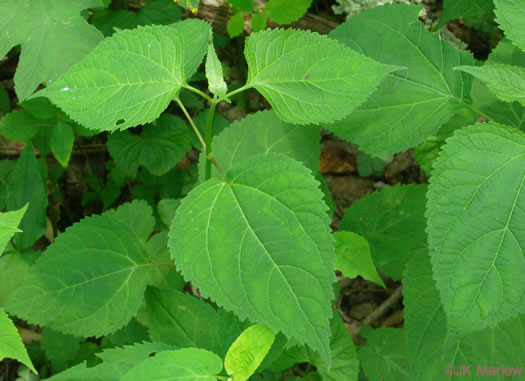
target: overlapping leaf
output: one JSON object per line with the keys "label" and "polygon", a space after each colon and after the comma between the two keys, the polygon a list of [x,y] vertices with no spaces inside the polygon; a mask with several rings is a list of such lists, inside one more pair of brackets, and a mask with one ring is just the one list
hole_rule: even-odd
{"label": "overlapping leaf", "polygon": [[525,18],[525,0],[494,0],[496,7],[495,12],[496,16],[496,20],[507,37],[522,50],[525,51],[525,29],[523,26],[523,21]]}
{"label": "overlapping leaf", "polygon": [[87,218],[67,229],[38,259],[26,276],[23,283],[7,302],[7,309],[18,316],[36,324],[44,325],[65,333],[79,336],[99,336],[113,332],[126,325],[136,312],[149,279],[150,269],[149,259],[136,233],[114,214],[107,214]]}
{"label": "overlapping leaf", "polygon": [[123,9],[110,9],[94,10],[91,21],[99,30],[103,32],[105,36],[109,36],[113,34],[116,28],[121,29],[133,29],[140,25],[168,25],[180,20],[181,16],[181,11],[179,7],[174,4],[173,0],[147,0],[145,6],[136,12]]}
{"label": "overlapping leaf", "polygon": [[361,236],[352,232],[344,231],[332,233],[336,241],[335,246],[336,261],[335,263],[336,269],[340,270],[345,277],[352,278],[360,276],[366,279],[377,283],[386,288],[385,284],[378,274],[372,259],[368,242]]}
{"label": "overlapping leaf", "polygon": [[[335,208],[325,181],[319,170],[320,140],[320,131],[318,127],[312,126],[295,126],[284,122],[272,111],[260,111],[246,117],[240,121],[233,123],[213,140],[213,156],[223,170],[227,171],[236,163],[256,155],[267,154],[283,154],[301,162],[315,174],[315,178],[321,183],[321,188],[325,195],[324,199],[331,209]],[[200,158],[199,165],[199,179],[204,180],[206,158],[203,153]],[[212,176],[218,176],[217,170],[213,166],[211,172]],[[219,122],[219,129],[223,124]],[[233,150],[232,142],[235,142]]]}
{"label": "overlapping leaf", "polygon": [[28,204],[18,210],[8,212],[0,213],[0,256],[2,255],[9,241],[16,232],[22,232],[18,227],[23,216],[27,210]]}
{"label": "overlapping leaf", "polygon": [[207,44],[210,26],[202,21],[194,19],[176,23],[173,27],[161,26],[150,26],[124,31],[104,40],[91,53],[38,95],[47,97],[76,121],[85,126],[98,131],[123,129],[150,122],[158,118],[200,64],[207,50]]}
{"label": "overlapping leaf", "polygon": [[362,327],[361,332],[362,336],[366,338],[367,342],[359,351],[359,355],[364,373],[370,381],[413,381],[408,372],[407,361],[407,354],[405,346],[405,337],[403,329],[399,329],[382,327],[374,331],[369,327]]}
{"label": "overlapping leaf", "polygon": [[461,66],[456,69],[470,74],[484,82],[489,89],[500,99],[507,102],[518,102],[525,107],[525,68],[523,68],[507,65],[498,64],[496,65],[485,65],[481,67],[473,66]]}
{"label": "overlapping leaf", "polygon": [[159,343],[144,343],[131,346],[112,348],[96,354],[103,362],[95,366],[88,366],[86,362],[73,367],[50,378],[49,381],[77,381],[81,380],[90,381],[119,381],[127,373],[132,369],[150,356],[164,351],[176,349],[173,347]]}
{"label": "overlapping leaf", "polygon": [[426,250],[426,241],[424,213],[425,209],[425,194],[427,189],[426,185],[407,185],[386,188],[368,195],[353,204],[350,208],[346,210],[340,224],[339,229],[343,231],[351,231],[364,237],[370,245],[373,260],[378,269],[385,275],[397,280],[401,279],[404,267],[412,256],[425,254]]}
{"label": "overlapping leaf", "polygon": [[477,374],[479,364],[482,371],[485,365],[496,368],[495,364],[503,363],[510,368],[514,367],[518,368],[525,353],[525,316],[521,316],[499,324],[496,328],[490,328],[467,335],[458,341],[450,338],[445,314],[436,287],[436,283],[432,278],[432,268],[429,255],[421,255],[413,258],[407,266],[403,281],[404,286],[403,295],[407,351],[408,357],[408,366],[412,380],[449,380],[455,378],[446,375],[443,371],[445,366],[452,365],[459,371],[462,365],[472,364],[471,375],[465,374],[465,378],[469,380],[477,380],[483,374]]}
{"label": "overlapping leaf", "polygon": [[163,113],[156,122],[144,126],[140,135],[130,133],[129,131],[116,132],[108,136],[107,146],[110,154],[119,168],[127,175],[132,178],[136,177],[139,166],[144,166],[152,174],[156,176],[162,176],[177,165],[177,164],[191,148],[190,137],[190,131],[184,122],[179,118],[174,115]]}
{"label": "overlapping leaf", "polygon": [[246,41],[245,54],[249,68],[247,86],[256,88],[270,103],[278,116],[284,121],[296,124],[322,123],[336,121],[347,115],[373,92],[388,73],[399,68],[380,64],[360,54],[329,38],[311,32],[288,29],[286,30],[268,30],[252,34]]}
{"label": "overlapping leaf", "polygon": [[17,96],[21,100],[26,98],[42,83],[49,83],[55,80],[65,71],[91,51],[103,38],[102,34],[93,26],[80,16],[80,12],[86,8],[102,6],[101,0],[78,0],[73,2],[66,0],[51,1],[17,0],[3,0],[0,5],[0,57],[4,57],[10,49],[17,45],[21,45],[22,50],[19,65],[14,78]]}
{"label": "overlapping leaf", "polygon": [[165,351],[158,354],[154,357],[150,357],[133,368],[122,378],[122,381],[151,381],[154,374],[153,379],[160,380],[174,381],[179,380],[183,381],[188,380],[211,381],[217,381],[217,376],[222,370],[223,366],[222,361],[218,356],[211,352],[202,349],[192,348],[187,348],[173,351]]}
{"label": "overlapping leaf", "polygon": [[[213,140],[213,156],[224,171],[230,170],[236,163],[256,155],[265,154],[283,154],[301,162],[308,168],[314,171],[318,166],[320,151],[320,131],[318,127],[312,126],[295,126],[284,122],[278,118],[274,111],[260,111],[246,117],[240,121],[234,122]],[[205,156],[201,155],[199,163],[199,178],[204,179]],[[212,167],[212,176],[218,176],[217,169]]]}
{"label": "overlapping leaf", "polygon": [[275,339],[275,333],[266,327],[257,325],[253,325],[244,330],[234,342],[229,349],[225,357],[224,367],[228,375],[232,376],[232,380],[239,381],[246,381],[256,370],[272,346]]}
{"label": "overlapping leaf", "polygon": [[11,178],[12,179],[9,185],[9,196],[7,202],[7,209],[11,211],[17,210],[30,203],[18,227],[22,232],[16,233],[13,239],[13,243],[18,250],[22,250],[30,248],[35,242],[39,238],[45,233],[47,225],[46,214],[48,200],[44,184],[34,152],[33,144],[27,144],[17,162]]}
{"label": "overlapping leaf", "polygon": [[223,357],[226,353],[229,347],[243,330],[243,325],[230,313],[223,310],[218,311],[204,301],[178,291],[148,288],[145,296],[148,320],[148,329],[153,340],[182,347],[194,347],[209,350]]}
{"label": "overlapping leaf", "polygon": [[[472,99],[473,105],[495,121],[518,128],[525,131],[525,107],[517,102],[508,103],[500,100],[478,79],[474,79],[472,91]],[[508,40],[504,39],[498,43],[497,47],[490,54],[485,64],[504,64],[518,66],[524,69],[525,65],[525,52],[519,49]]]}
{"label": "overlapping leaf", "polygon": [[300,18],[305,14],[312,3],[312,0],[269,0],[267,4],[264,9],[264,13],[267,14],[268,18],[275,23],[283,25],[292,23]]}
{"label": "overlapping leaf", "polygon": [[437,30],[447,24],[450,21],[460,19],[467,25],[483,31],[485,30],[488,23],[493,17],[494,4],[492,0],[478,0],[474,1],[470,0],[444,0],[443,5],[443,12],[436,27]]}
{"label": "overlapping leaf", "polygon": [[0,361],[6,357],[15,359],[21,362],[31,369],[33,372],[37,373],[29,357],[22,341],[15,326],[4,311],[0,308]]}
{"label": "overlapping leaf", "polygon": [[344,121],[326,127],[336,134],[357,144],[365,151],[379,157],[405,150],[421,142],[433,134],[467,102],[471,87],[471,80],[467,74],[451,70],[457,65],[472,65],[474,61],[470,53],[457,50],[449,44],[441,40],[438,35],[429,33],[417,19],[421,8],[415,5],[395,4],[388,4],[361,13],[351,18],[330,33],[330,37],[334,38],[381,63],[406,67],[406,70],[389,74],[369,100],[356,110]]}
{"label": "overlapping leaf", "polygon": [[434,170],[429,189],[426,216],[428,220],[428,237],[434,273],[450,328],[458,335],[494,326],[499,322],[525,312],[525,284],[522,280],[525,269],[524,246],[524,232],[525,212],[522,206],[525,201],[523,186],[525,182],[525,136],[521,132],[504,126],[488,123],[459,130],[447,142]]}
{"label": "overlapping leaf", "polygon": [[299,163],[283,155],[253,156],[235,166],[228,172],[226,179],[213,178],[192,190],[178,208],[170,230],[170,246],[173,257],[184,277],[223,307],[234,312],[242,318],[248,317],[251,321],[271,328],[310,346],[321,353],[329,363],[329,333],[328,320],[331,316],[330,301],[333,297],[331,284],[334,279],[332,240],[329,233],[329,219],[319,190],[309,171]]}

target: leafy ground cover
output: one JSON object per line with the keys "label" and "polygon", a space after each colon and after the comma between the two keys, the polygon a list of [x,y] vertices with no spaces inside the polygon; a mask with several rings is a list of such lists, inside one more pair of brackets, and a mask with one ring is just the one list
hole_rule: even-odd
{"label": "leafy ground cover", "polygon": [[294,1],[102,0],[64,1],[4,0],[0,5],[0,234],[0,380],[378,380],[519,379],[525,377],[525,229],[525,172],[525,0],[376,1],[372,0]]}

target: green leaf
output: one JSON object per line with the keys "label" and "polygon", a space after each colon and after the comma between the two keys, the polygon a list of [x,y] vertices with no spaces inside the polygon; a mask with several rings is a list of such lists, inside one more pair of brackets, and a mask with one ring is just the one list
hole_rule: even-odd
{"label": "green leaf", "polygon": [[270,349],[275,339],[275,333],[265,326],[253,325],[244,330],[240,336],[233,342],[226,355],[224,365],[227,374],[231,376],[233,381],[246,381],[256,370]]}
{"label": "green leaf", "polygon": [[255,88],[269,101],[277,115],[286,122],[297,124],[315,124],[336,121],[346,116],[372,93],[387,74],[399,68],[380,64],[329,38],[307,31],[273,29],[252,34],[246,41],[245,54],[249,68],[246,86]]}
{"label": "green leaf", "polygon": [[425,222],[424,214],[426,201],[425,196],[427,189],[426,185],[399,185],[380,190],[368,195],[354,203],[351,207],[345,210],[343,218],[340,223],[339,230],[344,231],[351,231],[360,235],[367,240],[370,246],[373,261],[379,270],[385,275],[395,280],[401,280],[404,267],[412,256],[426,254],[426,245]]}
{"label": "green leaf", "polygon": [[175,212],[183,199],[173,199],[169,198],[160,200],[157,206],[157,211],[161,220],[165,225],[169,227],[175,215]]}
{"label": "green leaf", "polygon": [[0,308],[5,307],[6,302],[14,291],[15,292],[18,287],[23,281],[24,276],[36,259],[40,254],[40,252],[34,251],[24,251],[23,253],[15,252],[5,253],[0,259],[0,288],[2,291],[0,294]]}
{"label": "green leaf", "polygon": [[74,120],[87,127],[99,131],[113,131],[151,122],[159,116],[195,72],[207,50],[207,40],[210,28],[208,24],[200,20],[193,19],[177,23],[171,27],[161,26],[147,26],[118,33],[100,43],[92,52],[47,88],[35,95],[47,97]]}
{"label": "green leaf", "polygon": [[168,239],[168,234],[167,230],[163,230],[149,239],[146,245],[146,249],[150,257],[152,264],[151,279],[148,285],[170,290],[182,290],[186,284],[186,283],[171,261],[169,249],[167,245]]}
{"label": "green leaf", "polygon": [[382,286],[386,289],[386,286],[381,278],[377,273],[374,263],[371,257],[370,247],[367,241],[361,236],[352,232],[342,231],[333,233],[335,241],[335,252],[336,258],[335,267],[343,273],[343,275],[349,278],[354,278],[360,276],[367,280],[375,282]]}
{"label": "green leaf", "polygon": [[119,219],[118,215],[112,214],[88,217],[70,227],[56,239],[38,259],[26,276],[23,283],[7,302],[7,310],[28,321],[55,329],[63,333],[86,337],[91,336],[101,336],[115,331],[127,324],[137,311],[150,275],[150,261],[136,233]]}
{"label": "green leaf", "polygon": [[236,8],[249,13],[253,11],[254,1],[252,0],[228,0],[228,2],[234,6]]}
{"label": "green leaf", "polygon": [[211,352],[202,349],[192,348],[186,348],[178,350],[162,352],[141,362],[123,377],[121,381],[144,381],[163,380],[167,381],[184,380],[217,381],[217,376],[223,368],[222,361],[218,356]]}
{"label": "green leaf", "polygon": [[199,2],[199,0],[174,0],[178,5],[184,8],[189,9],[192,13],[196,14],[198,10]]}
{"label": "green leaf", "polygon": [[32,144],[27,144],[16,164],[9,187],[9,197],[7,203],[7,210],[13,211],[18,210],[23,207],[28,203],[30,203],[18,227],[22,232],[16,233],[13,239],[13,243],[18,250],[23,250],[31,247],[35,242],[39,238],[45,233],[47,225],[46,216],[46,212],[48,201],[44,183],[41,174],[34,152]]}
{"label": "green leaf", "polygon": [[24,110],[14,110],[3,117],[0,121],[0,134],[9,140],[16,141],[28,141],[34,137],[40,130],[42,128],[50,127],[53,123],[48,120],[44,120],[36,118],[30,113]]}
{"label": "green leaf", "polygon": [[[443,372],[446,365],[453,365],[458,370],[465,364],[481,364],[481,370],[486,363],[490,366],[501,363],[510,364],[519,364],[525,353],[525,315],[501,323],[495,328],[490,328],[467,335],[450,346],[446,345],[449,333],[445,314],[439,298],[439,293],[436,288],[436,283],[432,278],[432,268],[429,256],[424,255],[414,257],[407,266],[403,281],[404,286],[403,293],[406,339],[410,373],[414,380],[450,380]],[[471,368],[473,377],[477,371],[477,365]]]}
{"label": "green leaf", "polygon": [[145,200],[136,200],[136,199],[131,202],[120,205],[117,209],[109,210],[105,214],[113,216],[120,220],[120,222],[124,224],[133,231],[133,232],[138,238],[144,244],[153,231],[155,224],[155,219],[152,215],[153,211],[150,205]]}
{"label": "green leaf", "polygon": [[118,167],[128,176],[132,178],[136,177],[139,166],[143,166],[147,168],[150,173],[156,176],[163,175],[176,166],[179,161],[191,150],[190,131],[185,123],[179,117],[169,114],[163,113],[156,122],[144,126],[140,135],[134,134],[128,131],[115,132],[109,135],[107,142],[108,150]]}
{"label": "green leaf", "polygon": [[445,140],[453,134],[455,130],[475,123],[479,119],[479,115],[469,108],[464,108],[455,115],[439,129],[437,133],[431,136],[424,142],[413,148],[418,163],[428,176],[431,176],[433,164],[437,159]]}
{"label": "green leaf", "polygon": [[389,74],[379,87],[364,104],[342,122],[325,127],[340,137],[358,144],[361,149],[377,157],[381,157],[403,151],[420,143],[437,132],[439,128],[467,103],[471,87],[471,79],[467,74],[451,70],[457,65],[473,65],[474,61],[470,53],[457,50],[446,42],[441,40],[438,34],[430,34],[421,23],[417,21],[421,7],[413,5],[399,4],[386,4],[371,9],[354,16],[330,33],[330,37],[337,39],[355,50],[384,64],[404,66],[407,70]]}
{"label": "green leaf", "polygon": [[226,353],[229,347],[242,332],[244,326],[232,314],[222,309],[217,310],[203,300],[178,291],[166,289],[162,290],[154,288],[148,288],[145,297],[149,332],[153,340],[175,345],[179,347],[196,347],[211,351],[223,357]]}
{"label": "green leaf", "polygon": [[331,321],[331,337],[330,341],[331,361],[331,367],[328,368],[319,357],[313,358],[313,362],[317,367],[323,381],[338,381],[342,380],[349,381],[357,381],[359,373],[359,363],[356,349],[347,329],[340,317],[336,314]]}
{"label": "green leaf", "polygon": [[224,80],[222,66],[219,60],[214,47],[213,42],[213,36],[211,30],[208,45],[208,51],[205,66],[205,72],[209,87],[210,92],[219,98],[224,99],[227,91],[227,86]]}
{"label": "green leaf", "polygon": [[434,274],[451,330],[459,336],[466,333],[494,326],[499,322],[525,312],[525,284],[521,279],[525,271],[524,244],[520,238],[523,233],[524,211],[520,208],[525,194],[522,189],[525,180],[524,165],[525,136],[520,132],[504,126],[487,123],[459,130],[448,140],[439,159],[436,163],[430,183],[426,216],[428,221],[428,239],[432,260]]}
{"label": "green leaf", "polygon": [[191,191],[178,208],[170,230],[169,245],[174,259],[183,276],[220,305],[234,312],[242,319],[248,317],[251,321],[294,338],[320,352],[328,363],[329,351],[329,332],[328,321],[331,315],[330,301],[333,297],[332,284],[334,279],[332,238],[329,233],[329,219],[319,189],[309,170],[297,162],[282,155],[255,156],[239,163],[228,172],[226,179],[212,178]]}
{"label": "green leaf", "polygon": [[[224,171],[228,171],[236,163],[256,155],[265,154],[283,154],[301,162],[314,173],[315,177],[321,184],[321,188],[325,194],[324,200],[328,205],[331,201],[330,193],[318,167],[320,151],[320,129],[315,126],[295,126],[284,122],[272,111],[259,111],[246,117],[240,121],[234,122],[213,140],[213,156]],[[205,177],[205,155],[201,154],[199,162],[199,177],[202,182]],[[219,176],[216,169],[212,166],[212,176]],[[236,142],[233,150],[231,142]]]}
{"label": "green leaf", "polygon": [[412,379],[408,373],[407,364],[407,357],[405,345],[405,335],[403,329],[387,328],[384,327],[374,330],[366,326],[361,328],[361,334],[368,342],[360,348],[359,357],[361,361],[361,365],[367,378],[371,381],[411,381]]}
{"label": "green leaf", "polygon": [[4,311],[0,308],[0,359],[9,358],[13,358],[22,363],[32,370],[34,373],[38,374],[33,365],[29,357],[22,341],[15,326]]}
{"label": "green leaf", "polygon": [[[473,84],[472,93],[471,93],[473,105],[495,121],[504,124],[518,128],[525,131],[525,107],[517,102],[510,103],[501,101],[478,79],[474,79]],[[525,52],[520,50],[508,40],[504,39],[498,43],[497,47],[490,54],[485,64],[504,64],[525,67]]]}
{"label": "green leaf", "polygon": [[136,344],[132,346],[125,346],[121,348],[114,348],[105,350],[101,353],[96,354],[103,362],[95,366],[88,367],[86,362],[73,367],[48,379],[50,381],[78,381],[82,380],[89,381],[118,381],[130,370],[153,354],[168,350],[175,349],[165,344],[155,343],[144,343],[142,344]]}
{"label": "green leaf", "polygon": [[264,13],[255,13],[251,15],[251,26],[252,30],[254,33],[259,32],[265,29],[267,25],[267,19]]}
{"label": "green leaf", "polygon": [[305,14],[312,3],[312,0],[269,0],[264,9],[264,12],[270,20],[280,25],[289,24],[301,18]]}
{"label": "green leaf", "polygon": [[65,335],[45,327],[41,334],[41,347],[47,358],[51,363],[52,373],[58,373],[71,366],[76,356],[80,349],[80,338],[69,335]]}
{"label": "green leaf", "polygon": [[500,27],[505,33],[506,37],[508,38],[523,51],[525,51],[525,29],[523,26],[523,21],[525,18],[525,0],[494,0],[496,7],[495,12],[496,16],[496,20]]}
{"label": "green leaf", "polygon": [[507,65],[497,64],[499,65],[485,65],[480,67],[472,66],[461,66],[454,68],[456,69],[470,74],[484,82],[489,89],[500,99],[507,102],[512,102],[516,101],[525,106],[525,68],[523,68]]}
{"label": "green leaf", "polygon": [[241,11],[234,13],[227,23],[227,29],[228,35],[232,38],[236,37],[242,34],[244,30],[244,16],[242,11]]}
{"label": "green leaf", "polygon": [[23,232],[17,227],[20,223],[22,218],[27,210],[28,204],[16,211],[0,213],[0,256],[2,255],[7,245],[14,234],[18,232]]}
{"label": "green leaf", "polygon": [[133,29],[140,25],[168,25],[180,20],[182,14],[180,8],[174,4],[173,0],[148,0],[144,7],[135,12],[123,9],[102,9],[93,11],[91,19],[91,23],[95,26],[106,36],[111,36],[115,31],[115,27],[121,30],[128,29]]}
{"label": "green leaf", "polygon": [[[249,115],[240,121],[233,122],[220,134],[213,139],[213,156],[224,171],[229,171],[236,163],[256,155],[267,154],[283,154],[301,162],[312,171],[318,170],[321,137],[319,127],[313,126],[295,126],[282,121],[273,111],[260,111]],[[199,162],[199,179],[204,180],[205,157],[202,153]],[[212,167],[212,176],[219,176],[217,169]]]}
{"label": "green leaf", "polygon": [[[331,320],[330,324],[331,332],[330,343],[331,365],[330,369],[317,353],[314,353],[306,347],[294,347],[285,351],[281,357],[291,362],[291,364],[284,366],[284,370],[296,363],[300,363],[307,362],[316,366],[320,379],[324,381],[338,381],[342,380],[349,381],[357,381],[359,373],[359,363],[356,349],[347,329],[341,318],[336,314]],[[280,364],[276,367],[280,369]]]}
{"label": "green leaf", "polygon": [[54,127],[51,134],[51,141],[50,143],[53,154],[57,160],[63,167],[67,167],[72,152],[74,140],[74,135],[72,127],[66,123],[62,122],[58,122]]}
{"label": "green leaf", "polygon": [[24,100],[42,83],[49,83],[55,80],[70,67],[91,51],[103,38],[102,34],[82,17],[79,12],[87,8],[101,5],[100,0],[81,0],[72,2],[67,0],[59,0],[51,4],[47,2],[28,0],[4,0],[0,5],[0,57],[4,57],[10,49],[21,44],[22,51],[18,68],[14,77],[16,94],[20,100]]}
{"label": "green leaf", "polygon": [[450,21],[460,19],[468,26],[474,27],[477,29],[486,30],[486,23],[490,21],[493,17],[494,4],[492,0],[478,0],[474,1],[470,0],[444,0],[443,5],[443,11],[439,19],[439,23],[435,27],[435,29],[439,29],[446,25]]}

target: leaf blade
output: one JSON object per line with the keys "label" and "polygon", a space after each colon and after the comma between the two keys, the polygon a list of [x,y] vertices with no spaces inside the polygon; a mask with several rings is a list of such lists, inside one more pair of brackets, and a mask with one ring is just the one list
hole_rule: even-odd
{"label": "leaf blade", "polygon": [[373,92],[387,73],[398,69],[394,67],[380,64],[356,52],[329,38],[311,32],[288,29],[286,30],[267,30],[253,34],[246,40],[245,53],[248,64],[248,78],[246,86],[255,88],[268,100],[279,117],[286,122],[297,124],[314,124],[338,120],[347,115]]}
{"label": "leaf blade", "polygon": [[[523,243],[515,238],[520,236],[519,220],[524,218],[523,213],[516,205],[520,205],[525,194],[521,191],[525,176],[520,166],[523,161],[525,138],[520,132],[504,126],[487,123],[459,130],[447,142],[434,170],[430,183],[426,215],[428,238],[434,273],[450,328],[458,335],[494,326],[500,321],[508,319],[525,310],[524,300],[525,286],[519,279],[525,268],[525,259],[522,251]],[[470,217],[473,210],[480,210],[475,219]],[[505,182],[500,182],[501,176],[509,176]],[[495,196],[498,201],[497,208],[493,201]],[[453,242],[460,236],[461,240]]]}
{"label": "leaf blade", "polygon": [[452,67],[460,65],[473,65],[474,61],[472,55],[464,51],[460,51],[440,39],[438,35],[429,33],[421,23],[417,21],[421,7],[413,5],[399,4],[385,4],[384,6],[372,8],[353,17],[330,33],[330,37],[334,38],[361,53],[384,64],[406,67],[407,71],[401,71],[389,74],[367,101],[341,122],[325,127],[340,137],[358,144],[361,149],[377,157],[382,157],[403,151],[420,143],[433,134],[458,111],[468,99],[472,80],[466,74],[453,71]]}
{"label": "leaf blade", "polygon": [[113,332],[125,325],[137,311],[149,278],[150,270],[150,261],[136,234],[118,219],[110,214],[85,218],[68,229],[56,239],[38,259],[26,276],[23,284],[11,296],[7,302],[6,309],[27,320],[50,327],[63,333],[86,336],[99,336]]}
{"label": "leaf blade", "polygon": [[[265,325],[276,331],[280,330],[319,351],[324,358],[329,357],[328,340],[329,333],[328,320],[331,314],[328,301],[332,299],[333,261],[333,249],[328,227],[329,220],[315,182],[307,169],[291,159],[276,155],[264,157],[258,156],[245,160],[230,171],[227,182],[221,179],[212,179],[195,188],[183,201],[177,211],[170,230],[170,247],[172,255],[183,275],[219,304],[242,318],[249,317],[251,321]],[[303,260],[294,259],[293,252],[300,252]],[[296,192],[303,202],[292,196]],[[269,291],[278,289],[282,291],[275,293]],[[289,189],[291,180],[295,186]],[[297,238],[290,240],[291,235]]]}
{"label": "leaf blade", "polygon": [[60,107],[74,120],[91,129],[99,131],[113,131],[151,122],[156,119],[185,84],[186,80],[195,72],[206,51],[209,25],[196,19],[177,23],[173,27],[159,26],[147,26],[118,33],[99,44],[92,52],[46,89],[36,94],[36,96],[45,96]]}

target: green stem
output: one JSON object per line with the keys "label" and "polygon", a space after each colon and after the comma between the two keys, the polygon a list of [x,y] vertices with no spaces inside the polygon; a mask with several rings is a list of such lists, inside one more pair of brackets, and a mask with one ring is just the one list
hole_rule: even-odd
{"label": "green stem", "polygon": [[215,97],[210,107],[209,112],[207,126],[205,135],[206,153],[207,160],[206,164],[205,173],[205,180],[211,179],[212,150],[213,128],[213,121],[217,104],[217,100]]}
{"label": "green stem", "polygon": [[215,101],[209,96],[200,90],[189,85],[183,85],[183,89],[184,88],[193,92],[199,95],[205,99],[210,102],[211,102]]}
{"label": "green stem", "polygon": [[251,88],[251,86],[245,85],[241,87],[227,94],[226,94],[225,98],[229,98],[242,92]]}
{"label": "green stem", "polygon": [[199,140],[202,146],[202,150],[206,152],[206,144],[203,138],[195,124],[193,120],[189,114],[187,110],[180,100],[177,97],[176,101],[182,110],[188,121],[193,129]]}
{"label": "green stem", "polygon": [[[187,119],[197,136],[202,146],[202,151],[207,152],[206,145],[206,143],[203,138],[195,124],[193,120],[184,106],[180,100],[180,99],[176,98],[175,100],[178,104],[182,110]],[[226,179],[226,177],[224,173],[218,164],[214,159],[212,156],[206,158],[210,161],[216,168],[222,178]],[[214,103],[212,99],[212,108]]]}
{"label": "green stem", "polygon": [[486,120],[491,122],[495,122],[495,120],[474,106],[474,105],[461,102],[463,105],[471,110]]}

